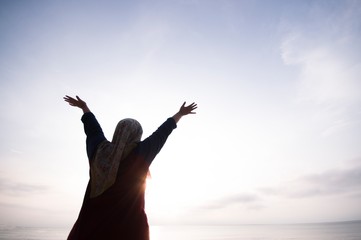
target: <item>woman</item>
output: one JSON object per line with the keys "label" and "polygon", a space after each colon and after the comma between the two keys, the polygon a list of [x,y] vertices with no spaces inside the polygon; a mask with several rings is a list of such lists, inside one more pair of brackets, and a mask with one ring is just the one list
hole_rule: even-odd
{"label": "woman", "polygon": [[180,109],[173,117],[169,118],[149,137],[141,142],[142,126],[135,119],[124,119],[119,122],[116,128],[111,142],[106,139],[99,124],[85,102],[76,95],[76,99],[65,95],[64,100],[70,104],[83,110],[82,120],[87,138],[86,145],[90,168],[90,178],[79,215],[67,239],[70,240],[149,240],[149,228],[147,218],[144,209],[144,201],[145,183],[150,164],[159,152],[177,123],[183,116],[194,113],[197,106],[194,102],[186,107],[184,102]]}

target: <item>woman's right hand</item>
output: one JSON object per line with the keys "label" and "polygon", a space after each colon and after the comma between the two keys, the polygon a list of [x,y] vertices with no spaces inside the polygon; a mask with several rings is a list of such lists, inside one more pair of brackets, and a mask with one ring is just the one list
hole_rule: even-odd
{"label": "woman's right hand", "polygon": [[193,102],[193,103],[187,106],[185,106],[186,102],[184,102],[182,106],[181,106],[179,110],[173,117],[176,123],[184,116],[190,114],[195,114],[194,110],[197,109],[197,104]]}
{"label": "woman's right hand", "polygon": [[81,99],[77,96],[76,95],[76,99],[71,97],[67,95],[63,98],[64,100],[64,101],[68,102],[70,106],[72,106],[77,107],[82,109],[84,113],[89,112],[90,112],[89,108],[87,106],[86,102]]}
{"label": "woman's right hand", "polygon": [[184,102],[179,111],[179,113],[183,116],[190,114],[195,114],[195,112],[193,112],[196,108],[197,110],[197,104],[194,103],[194,102],[191,104],[187,106],[185,106],[186,102]]}

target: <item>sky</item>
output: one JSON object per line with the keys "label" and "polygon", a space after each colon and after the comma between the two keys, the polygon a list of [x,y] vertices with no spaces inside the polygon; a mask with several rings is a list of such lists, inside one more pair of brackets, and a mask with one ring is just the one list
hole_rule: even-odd
{"label": "sky", "polygon": [[149,136],[164,121],[175,114],[184,101],[198,103],[197,114],[183,117],[150,167],[151,177],[147,180],[146,210],[150,224],[259,224],[345,221],[361,219],[361,44],[361,2],[356,0],[292,1],[231,0],[93,1],[0,0],[0,224],[28,226],[72,226],[78,215],[89,177],[81,110],[68,106],[63,100],[63,95],[78,96],[84,99],[101,124],[107,138],[111,138],[117,122],[126,117],[136,118],[144,128],[143,138]]}

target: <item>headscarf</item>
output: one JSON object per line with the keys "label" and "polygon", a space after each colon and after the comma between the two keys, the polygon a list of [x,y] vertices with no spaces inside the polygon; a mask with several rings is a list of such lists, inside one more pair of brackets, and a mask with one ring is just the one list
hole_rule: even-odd
{"label": "headscarf", "polygon": [[98,147],[93,160],[90,165],[91,187],[90,197],[92,198],[96,197],[100,195],[106,190],[113,185],[116,179],[120,162],[128,156],[131,151],[135,148],[138,142],[140,142],[143,131],[141,126],[139,122],[134,119],[127,118],[122,120],[118,123],[114,133],[113,138],[111,142],[107,141],[102,142]]}

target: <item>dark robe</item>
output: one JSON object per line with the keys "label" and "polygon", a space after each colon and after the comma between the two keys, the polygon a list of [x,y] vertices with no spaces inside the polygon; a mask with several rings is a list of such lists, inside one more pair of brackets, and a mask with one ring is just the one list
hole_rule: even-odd
{"label": "dark robe", "polygon": [[[94,198],[90,198],[90,181],[89,181],[81,209],[77,220],[68,236],[68,240],[149,240],[149,228],[146,214],[144,210],[145,202],[144,204],[145,184],[150,164],[159,152],[166,141],[169,135],[176,126],[176,124],[173,118],[169,118],[150,136],[139,143],[135,149],[124,159],[120,163],[115,183],[102,194]],[[92,113],[85,113],[82,118],[87,139],[87,152],[90,162],[95,152],[97,147],[101,142],[106,140],[100,126],[95,117]]]}

